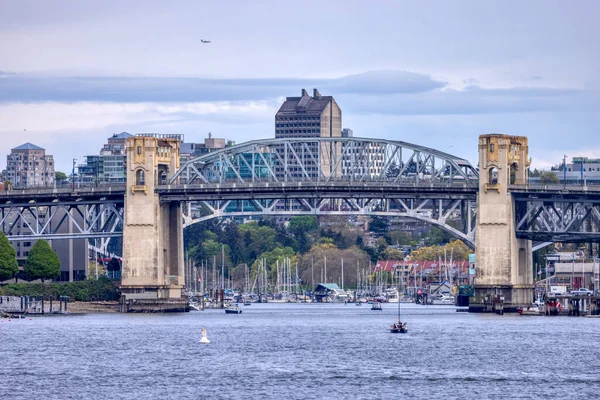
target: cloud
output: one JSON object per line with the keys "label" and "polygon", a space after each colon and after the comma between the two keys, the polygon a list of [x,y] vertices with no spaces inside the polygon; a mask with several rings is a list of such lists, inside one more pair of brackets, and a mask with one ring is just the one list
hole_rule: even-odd
{"label": "cloud", "polygon": [[318,87],[323,93],[376,94],[380,95],[425,92],[446,86],[445,82],[436,81],[427,75],[402,71],[373,71],[360,74],[331,79],[303,79],[297,78],[225,79],[163,77],[59,77],[28,75],[5,75],[0,83],[0,102],[40,102],[45,101],[68,102],[88,101],[136,103],[137,102],[200,102],[264,100],[284,95],[299,94],[301,88]]}
{"label": "cloud", "polygon": [[462,90],[448,89],[437,90],[415,94],[394,94],[384,98],[376,96],[340,96],[337,102],[344,105],[347,112],[361,114],[421,115],[464,115],[518,113],[526,113],[546,111],[562,112],[569,111],[596,111],[600,109],[598,102],[598,93],[590,91],[556,88],[528,88],[520,87],[501,89],[489,89],[476,86],[468,86]]}
{"label": "cloud", "polygon": [[66,103],[84,102],[91,103],[114,103],[135,104],[142,103],[165,104],[230,104],[255,102],[272,102],[284,95],[298,97],[301,88],[318,88],[323,95],[333,95],[345,111],[353,113],[408,115],[428,115],[473,114],[578,110],[598,110],[598,92],[570,88],[530,87],[488,88],[476,85],[474,79],[462,80],[467,86],[459,90],[449,88],[446,82],[434,79],[425,74],[396,70],[379,70],[327,79],[291,78],[222,79],[171,77],[66,77],[8,74],[0,75],[0,103],[38,103],[43,102]]}

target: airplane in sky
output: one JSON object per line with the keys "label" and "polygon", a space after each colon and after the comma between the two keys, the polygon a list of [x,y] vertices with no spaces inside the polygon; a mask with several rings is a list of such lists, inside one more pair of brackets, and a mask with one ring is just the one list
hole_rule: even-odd
{"label": "airplane in sky", "polygon": [[207,44],[212,42],[209,40],[205,40],[201,39],[201,42]]}

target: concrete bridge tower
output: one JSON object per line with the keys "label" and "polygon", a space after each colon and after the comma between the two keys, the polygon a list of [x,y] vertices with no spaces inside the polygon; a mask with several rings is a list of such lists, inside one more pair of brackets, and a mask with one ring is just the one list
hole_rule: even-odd
{"label": "concrete bridge tower", "polygon": [[477,208],[476,235],[476,272],[474,284],[475,298],[471,302],[470,311],[492,311],[494,299],[503,301],[505,311],[510,311],[520,306],[531,304],[533,284],[532,257],[532,241],[515,238],[514,201],[509,190],[509,184],[526,184],[528,180],[528,169],[530,162],[528,155],[528,141],[526,137],[497,134],[480,135],[479,142],[479,188]]}
{"label": "concrete bridge tower", "polygon": [[[123,241],[122,292],[127,300],[131,299],[139,303],[146,303],[147,308],[154,311],[168,311],[159,304],[169,303],[168,299],[181,299],[184,282],[183,240],[181,210],[179,202],[161,203],[158,195],[155,191],[155,185],[166,184],[179,167],[179,139],[171,135],[138,135],[127,139],[127,187],[125,202]],[[170,303],[179,303],[175,300]]]}

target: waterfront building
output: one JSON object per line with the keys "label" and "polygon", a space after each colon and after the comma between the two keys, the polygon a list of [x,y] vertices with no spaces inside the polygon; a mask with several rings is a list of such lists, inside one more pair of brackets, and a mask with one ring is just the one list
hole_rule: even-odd
{"label": "waterfront building", "polygon": [[[566,162],[566,169],[564,161],[555,167],[551,168],[551,172],[555,174],[561,184],[600,184],[600,158],[593,158],[577,156],[572,158],[570,163]],[[533,176],[529,178],[531,183],[538,183],[541,178]]]}
{"label": "waterfront building", "polygon": [[7,158],[6,179],[12,182],[14,187],[50,186],[54,184],[55,180],[55,169],[53,155],[46,155],[45,149],[28,142],[12,149]]}

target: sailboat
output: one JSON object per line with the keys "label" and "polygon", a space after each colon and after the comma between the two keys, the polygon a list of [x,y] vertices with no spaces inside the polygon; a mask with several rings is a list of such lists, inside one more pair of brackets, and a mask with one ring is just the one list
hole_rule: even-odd
{"label": "sailboat", "polygon": [[[401,311],[401,303],[402,302],[398,301],[398,318],[397,322],[392,324],[390,330],[391,333],[407,333],[408,331],[407,327],[407,323],[403,322],[401,322],[401,317],[400,319]],[[400,288],[399,286],[398,292],[400,295]]]}

